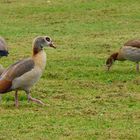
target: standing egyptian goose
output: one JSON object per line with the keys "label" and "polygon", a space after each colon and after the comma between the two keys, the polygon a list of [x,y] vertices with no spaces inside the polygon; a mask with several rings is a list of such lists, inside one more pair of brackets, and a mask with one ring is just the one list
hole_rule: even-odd
{"label": "standing egyptian goose", "polygon": [[[4,38],[0,37],[0,57],[7,56],[8,54],[7,46],[6,42]],[[3,66],[1,64],[0,67],[0,76],[4,70]]]}
{"label": "standing egyptian goose", "polygon": [[110,56],[107,60],[106,63],[106,65],[108,69],[109,70],[112,65],[114,61],[118,60],[119,61],[123,61],[128,60],[136,63],[136,71],[139,72],[139,68],[140,56],[140,40],[130,40],[124,44],[123,47],[121,47],[119,51],[114,53],[111,55]]}
{"label": "standing egyptian goose", "polygon": [[46,64],[46,54],[43,48],[46,46],[49,46],[55,48],[51,39],[47,36],[41,36],[36,38],[35,38],[33,42],[33,53],[31,57],[26,59],[21,60],[8,67],[2,74],[0,78],[0,92],[1,94],[9,92],[15,90],[15,104],[17,108],[18,106],[18,90],[24,90],[26,93],[28,97],[28,101],[31,101],[36,102],[40,104],[44,104],[44,103],[37,99],[31,97],[30,92],[31,87],[39,80],[45,68]]}

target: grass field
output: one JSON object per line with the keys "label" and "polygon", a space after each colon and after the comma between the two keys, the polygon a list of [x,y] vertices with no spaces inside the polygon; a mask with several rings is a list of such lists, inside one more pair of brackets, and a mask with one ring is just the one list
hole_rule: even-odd
{"label": "grass field", "polygon": [[31,55],[31,46],[33,38],[39,35],[48,35],[53,38],[55,43],[58,48],[56,50],[49,48],[45,50],[47,54],[47,66],[43,75],[39,82],[32,88],[32,96],[40,99],[50,106],[43,107],[32,103],[27,103],[27,98],[25,93],[21,91],[19,94],[20,104],[19,108],[14,108],[14,92],[9,93],[2,96],[2,101],[0,105],[0,140],[110,140],[140,140],[140,73],[136,73],[135,64],[131,62],[116,62],[109,73],[105,71],[105,63],[106,59],[112,52],[117,51],[122,44],[129,39],[136,38],[140,38],[140,2],[132,0],[47,0],[0,0],[0,35],[6,38],[9,46],[10,57],[0,59],[0,63],[6,67],[19,59],[27,57]]}

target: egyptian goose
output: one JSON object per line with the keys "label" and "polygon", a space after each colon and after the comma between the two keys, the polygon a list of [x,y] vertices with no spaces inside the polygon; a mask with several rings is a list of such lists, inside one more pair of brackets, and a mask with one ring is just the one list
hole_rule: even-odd
{"label": "egyptian goose", "polygon": [[8,67],[2,74],[0,78],[0,94],[3,94],[14,90],[15,92],[15,104],[17,108],[18,106],[18,90],[23,90],[26,92],[28,99],[28,101],[32,101],[43,105],[45,104],[41,101],[37,99],[31,97],[30,92],[31,87],[39,80],[45,68],[46,64],[46,54],[43,48],[46,46],[47,46],[55,48],[51,39],[47,36],[42,36],[35,38],[33,42],[33,53],[31,57],[26,59],[21,60]]}
{"label": "egyptian goose", "polygon": [[[6,42],[4,38],[0,37],[0,57],[7,56],[8,54],[7,46]],[[4,70],[3,66],[1,64],[0,67],[0,76]]]}
{"label": "egyptian goose", "polygon": [[130,40],[126,42],[123,46],[124,47],[121,47],[119,51],[114,53],[111,55],[109,55],[111,56],[107,59],[106,64],[108,71],[112,65],[114,61],[119,60],[117,61],[121,61],[130,60],[128,61],[136,62],[136,71],[139,72],[139,68],[140,54],[140,40]]}

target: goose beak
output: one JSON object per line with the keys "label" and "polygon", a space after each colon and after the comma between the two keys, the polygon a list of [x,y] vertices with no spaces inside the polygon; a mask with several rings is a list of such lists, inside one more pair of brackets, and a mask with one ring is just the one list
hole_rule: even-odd
{"label": "goose beak", "polygon": [[111,67],[112,66],[106,65],[106,70],[109,71]]}
{"label": "goose beak", "polygon": [[53,43],[50,43],[49,46],[56,49],[56,46],[53,45]]}
{"label": "goose beak", "polygon": [[107,71],[111,70],[110,69],[109,65],[108,67],[107,65]]}

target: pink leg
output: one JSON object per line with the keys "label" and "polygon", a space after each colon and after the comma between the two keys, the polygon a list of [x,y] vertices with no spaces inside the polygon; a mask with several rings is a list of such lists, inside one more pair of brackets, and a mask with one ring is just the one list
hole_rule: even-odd
{"label": "pink leg", "polygon": [[28,100],[31,101],[38,103],[38,104],[45,105],[42,101],[31,97],[32,96],[28,95]]}
{"label": "pink leg", "polygon": [[19,106],[18,99],[18,91],[16,89],[15,94],[15,106],[18,107]]}
{"label": "pink leg", "polygon": [[139,72],[139,62],[137,62],[136,65],[136,71]]}
{"label": "pink leg", "polygon": [[45,105],[42,101],[31,97],[29,91],[26,91],[28,98],[28,103],[30,101],[43,105]]}

